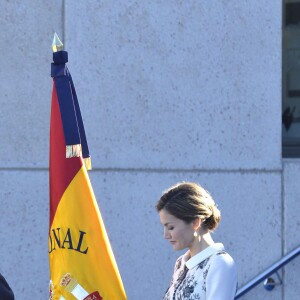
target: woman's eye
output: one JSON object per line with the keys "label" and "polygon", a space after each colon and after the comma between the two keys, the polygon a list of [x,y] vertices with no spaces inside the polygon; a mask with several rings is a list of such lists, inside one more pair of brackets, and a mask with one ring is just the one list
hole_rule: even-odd
{"label": "woman's eye", "polygon": [[168,230],[173,230],[175,228],[173,227],[169,227]]}

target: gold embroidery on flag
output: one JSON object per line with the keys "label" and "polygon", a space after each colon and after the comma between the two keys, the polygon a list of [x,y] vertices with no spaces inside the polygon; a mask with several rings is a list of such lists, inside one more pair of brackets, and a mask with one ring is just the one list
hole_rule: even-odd
{"label": "gold embroidery on flag", "polygon": [[49,300],[53,300],[54,294],[54,285],[52,280],[50,280],[49,285]]}
{"label": "gold embroidery on flag", "polygon": [[70,293],[77,299],[83,299],[89,295],[89,293],[79,284],[75,278],[72,278],[70,273],[68,273],[64,275],[61,280],[60,285],[65,287],[65,290]]}
{"label": "gold embroidery on flag", "polygon": [[66,273],[61,279],[60,284],[63,287],[65,287],[65,290],[70,293],[76,298],[74,299],[87,300],[102,300],[102,298],[99,293],[98,291],[94,292],[90,294],[80,285],[76,279],[72,277],[70,273]]}

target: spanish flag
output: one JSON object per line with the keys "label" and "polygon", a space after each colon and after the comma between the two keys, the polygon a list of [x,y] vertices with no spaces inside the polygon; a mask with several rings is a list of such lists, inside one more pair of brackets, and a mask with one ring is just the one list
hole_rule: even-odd
{"label": "spanish flag", "polygon": [[55,34],[54,45],[53,62],[51,66],[51,74],[53,81],[50,129],[50,220],[48,246],[50,273],[49,299],[54,300],[74,299],[85,300],[126,300],[126,295],[100,212],[94,195],[87,171],[91,167],[89,154],[80,111],[75,90],[70,73],[66,65],[68,58],[67,52],[62,50],[62,45]]}

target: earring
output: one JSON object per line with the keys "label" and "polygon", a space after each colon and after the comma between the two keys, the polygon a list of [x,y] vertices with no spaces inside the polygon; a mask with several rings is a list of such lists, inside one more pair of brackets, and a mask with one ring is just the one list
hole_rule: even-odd
{"label": "earring", "polygon": [[194,237],[198,237],[196,236],[198,235],[196,229],[194,232]]}

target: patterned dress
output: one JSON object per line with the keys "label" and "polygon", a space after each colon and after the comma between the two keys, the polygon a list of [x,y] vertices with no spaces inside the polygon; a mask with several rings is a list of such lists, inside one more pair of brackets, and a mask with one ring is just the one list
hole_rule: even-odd
{"label": "patterned dress", "polygon": [[173,276],[169,287],[163,299],[164,300],[233,300],[236,292],[237,284],[237,277],[236,268],[233,260],[229,254],[225,252],[224,247],[221,243],[216,243],[191,258],[190,257],[189,251],[177,259],[174,270]]}

